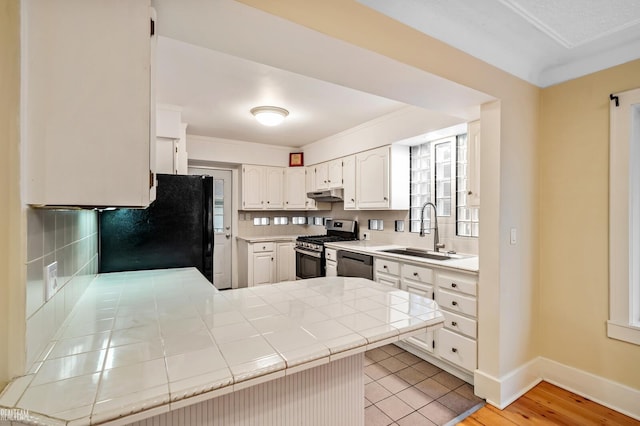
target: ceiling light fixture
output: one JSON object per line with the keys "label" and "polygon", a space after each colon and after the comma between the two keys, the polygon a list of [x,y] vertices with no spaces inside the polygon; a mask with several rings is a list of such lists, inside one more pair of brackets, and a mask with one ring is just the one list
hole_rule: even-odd
{"label": "ceiling light fixture", "polygon": [[268,126],[276,126],[282,123],[287,116],[289,115],[289,111],[283,108],[272,106],[260,106],[251,109],[250,111],[255,117],[258,122],[263,125]]}

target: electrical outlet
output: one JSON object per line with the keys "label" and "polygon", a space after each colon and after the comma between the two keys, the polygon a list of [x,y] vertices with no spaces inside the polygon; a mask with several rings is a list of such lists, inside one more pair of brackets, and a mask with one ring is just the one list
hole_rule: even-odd
{"label": "electrical outlet", "polygon": [[366,241],[370,240],[370,234],[366,232],[364,232],[363,235],[363,240],[367,240]]}
{"label": "electrical outlet", "polygon": [[45,297],[45,301],[47,301],[56,293],[58,288],[57,273],[57,261],[56,261],[44,267],[44,271],[43,275],[44,277]]}

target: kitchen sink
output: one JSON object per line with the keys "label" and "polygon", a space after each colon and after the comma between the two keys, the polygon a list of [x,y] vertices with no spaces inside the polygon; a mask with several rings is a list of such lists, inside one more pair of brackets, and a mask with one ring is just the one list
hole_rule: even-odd
{"label": "kitchen sink", "polygon": [[381,252],[397,254],[413,257],[417,257],[435,260],[439,260],[443,261],[446,260],[461,259],[465,257],[460,255],[455,254],[441,253],[434,252],[421,249],[411,248],[398,248],[396,249],[392,249],[380,250]]}

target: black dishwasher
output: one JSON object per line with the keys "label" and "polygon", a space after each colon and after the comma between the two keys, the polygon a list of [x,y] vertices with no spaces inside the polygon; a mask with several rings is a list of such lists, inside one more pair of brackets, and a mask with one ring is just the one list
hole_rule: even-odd
{"label": "black dishwasher", "polygon": [[341,250],[337,254],[337,272],[338,276],[349,277],[359,277],[373,280],[373,256]]}

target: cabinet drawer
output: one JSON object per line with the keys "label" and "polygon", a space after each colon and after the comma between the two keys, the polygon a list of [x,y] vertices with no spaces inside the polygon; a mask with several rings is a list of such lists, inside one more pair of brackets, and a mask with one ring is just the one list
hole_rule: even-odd
{"label": "cabinet drawer", "polygon": [[267,252],[274,251],[275,247],[274,243],[272,242],[263,242],[261,243],[254,243],[253,246],[253,251],[254,253],[263,252]]}
{"label": "cabinet drawer", "polygon": [[461,333],[471,338],[476,339],[477,337],[477,324],[476,320],[470,319],[448,311],[442,309],[441,313],[442,312],[445,318],[444,327],[453,331]]}
{"label": "cabinet drawer", "polygon": [[405,278],[425,283],[432,284],[433,282],[433,270],[425,267],[407,264],[404,264],[402,270],[402,276]]}
{"label": "cabinet drawer", "polygon": [[441,309],[457,313],[461,313],[469,316],[476,317],[477,313],[476,302],[476,298],[456,293],[451,292],[438,288],[436,296],[436,301]]}
{"label": "cabinet drawer", "polygon": [[403,278],[402,285],[402,289],[410,293],[415,294],[431,299],[433,299],[433,286],[419,282],[417,282],[410,280],[404,280]]}
{"label": "cabinet drawer", "polygon": [[477,295],[477,276],[462,274],[458,274],[451,272],[443,272],[438,272],[437,282],[439,287],[450,289],[475,296]]}
{"label": "cabinet drawer", "polygon": [[457,334],[445,329],[438,330],[437,349],[438,355],[442,358],[469,371],[474,371],[476,368],[476,341]]}
{"label": "cabinet drawer", "polygon": [[397,277],[381,274],[377,274],[376,277],[376,282],[383,284],[388,285],[395,288],[400,288],[400,279]]}
{"label": "cabinet drawer", "polygon": [[328,248],[327,248],[325,250],[325,256],[326,260],[330,260],[337,261],[337,250]]}
{"label": "cabinet drawer", "polygon": [[399,276],[400,274],[400,265],[398,262],[377,258],[375,260],[375,267],[376,271],[382,272],[388,274]]}

